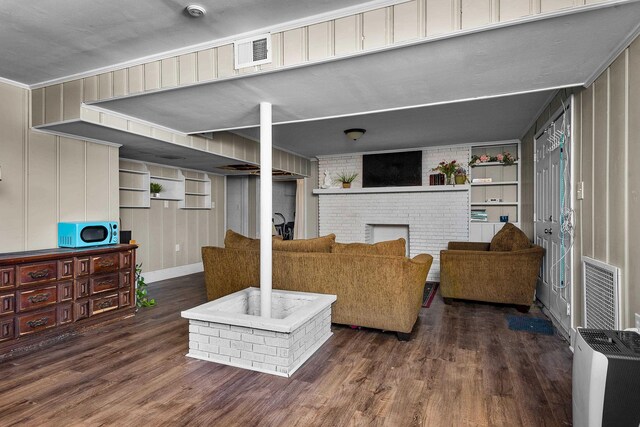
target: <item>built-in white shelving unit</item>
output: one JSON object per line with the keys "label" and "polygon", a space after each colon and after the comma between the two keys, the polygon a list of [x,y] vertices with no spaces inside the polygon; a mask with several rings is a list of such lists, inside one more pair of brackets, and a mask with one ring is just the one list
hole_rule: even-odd
{"label": "built-in white shelving unit", "polygon": [[[151,200],[162,201],[177,201],[179,209],[211,209],[211,181],[207,173],[188,170],[183,170],[161,165],[148,164],[133,160],[121,159],[119,172],[120,186],[120,208],[151,208]],[[150,192],[150,183],[157,183],[162,185],[162,191],[155,198]]]}
{"label": "built-in white shelving unit", "polygon": [[146,165],[142,163],[121,161],[119,172],[119,189],[120,207],[129,208],[149,208],[150,204],[149,200],[150,196],[149,186],[150,182],[150,174]]}
{"label": "built-in white shelving unit", "polygon": [[184,193],[185,197],[179,204],[180,209],[211,209],[211,182],[208,174],[190,171],[184,171],[185,188]]}
{"label": "built-in white shelving unit", "polygon": [[[504,222],[500,221],[500,216],[508,216],[508,221],[519,227],[521,210],[520,181],[521,172],[519,162],[509,165],[498,162],[491,162],[481,163],[470,168],[471,179],[470,202],[470,222],[469,229],[470,241],[482,241],[489,242],[492,238],[503,226]],[[498,145],[477,145],[471,147],[471,155],[480,156],[484,154],[492,156],[505,152],[512,153],[518,160],[520,156],[520,141],[513,141],[513,143],[505,143]],[[480,213],[486,215],[486,221],[476,220]],[[473,182],[473,179],[490,179],[492,182]]]}
{"label": "built-in white shelving unit", "polygon": [[150,175],[150,182],[162,185],[162,190],[157,197],[152,197],[153,200],[168,200],[179,201],[184,199],[185,191],[185,181],[181,171],[176,169],[172,171],[175,176],[170,176]]}

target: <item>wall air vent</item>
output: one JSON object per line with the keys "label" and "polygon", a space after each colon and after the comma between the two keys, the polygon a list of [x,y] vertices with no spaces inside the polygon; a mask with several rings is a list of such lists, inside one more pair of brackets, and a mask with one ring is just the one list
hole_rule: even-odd
{"label": "wall air vent", "polygon": [[235,69],[237,69],[269,63],[272,61],[271,56],[271,34],[265,34],[241,40],[234,42],[234,63]]}
{"label": "wall air vent", "polygon": [[587,257],[582,257],[583,263],[584,296],[585,304],[585,327],[593,329],[600,329],[615,330],[620,328],[620,269],[616,267]]}

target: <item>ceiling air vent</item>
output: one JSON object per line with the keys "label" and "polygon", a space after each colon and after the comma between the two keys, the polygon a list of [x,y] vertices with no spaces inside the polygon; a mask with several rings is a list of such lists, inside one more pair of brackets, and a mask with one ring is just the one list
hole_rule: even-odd
{"label": "ceiling air vent", "polygon": [[264,34],[257,36],[237,41],[234,42],[234,49],[235,53],[234,58],[234,65],[236,69],[264,64],[271,62],[271,34]]}

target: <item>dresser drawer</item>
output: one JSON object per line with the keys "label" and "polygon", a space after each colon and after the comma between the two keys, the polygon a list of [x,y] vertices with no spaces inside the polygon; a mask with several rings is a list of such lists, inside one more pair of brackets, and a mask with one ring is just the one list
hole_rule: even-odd
{"label": "dresser drawer", "polygon": [[58,286],[58,302],[68,301],[73,299],[73,281],[66,281],[64,282],[59,282],[57,286]]}
{"label": "dresser drawer", "polygon": [[15,267],[9,268],[0,268],[0,290],[9,289],[15,287]]}
{"label": "dresser drawer", "polygon": [[90,277],[89,281],[90,285],[90,291],[91,295],[99,293],[117,289],[119,286],[119,274],[115,273],[117,274],[103,275],[95,277]]}
{"label": "dresser drawer", "polygon": [[13,293],[8,294],[0,295],[0,315],[10,313],[15,313],[15,297]]}
{"label": "dresser drawer", "polygon": [[133,264],[133,252],[131,251],[125,251],[120,253],[120,268],[125,269],[131,268],[133,267],[132,262]]}
{"label": "dresser drawer", "polygon": [[73,303],[69,302],[70,303],[60,304],[57,307],[57,314],[58,324],[62,325],[63,324],[70,323],[73,321],[74,317],[73,318],[74,307]]}
{"label": "dresser drawer", "polygon": [[58,279],[68,279],[73,277],[74,273],[74,259],[58,260]]}
{"label": "dresser drawer", "polygon": [[57,280],[57,264],[56,260],[51,262],[45,262],[18,266],[18,272],[19,286],[26,285],[51,282]]}
{"label": "dresser drawer", "polygon": [[75,284],[75,298],[77,299],[81,298],[88,297],[90,293],[89,288],[89,279],[90,278],[86,277],[84,278],[76,279]]}
{"label": "dresser drawer", "polygon": [[97,274],[117,271],[120,267],[120,253],[111,253],[97,256],[92,256],[90,259],[90,274]]}
{"label": "dresser drawer", "polygon": [[52,307],[39,312],[23,314],[17,317],[17,326],[18,330],[17,332],[18,336],[22,336],[42,330],[52,328],[56,326],[56,307]]}
{"label": "dresser drawer", "polygon": [[0,318],[0,341],[8,340],[14,338],[14,326],[15,322],[13,316],[10,317]]}
{"label": "dresser drawer", "polygon": [[119,305],[119,300],[117,292],[116,294],[112,294],[102,297],[90,298],[90,315],[93,316],[100,313],[117,309]]}
{"label": "dresser drawer", "polygon": [[89,257],[86,257],[82,258],[76,258],[75,263],[75,275],[76,277],[85,276],[89,274],[90,268],[90,259]]}
{"label": "dresser drawer", "polygon": [[90,313],[90,308],[89,310],[90,303],[90,299],[85,299],[74,302],[74,320],[77,321],[89,317]]}
{"label": "dresser drawer", "polygon": [[129,290],[119,291],[119,306],[122,307],[127,307],[131,305],[131,291]]}
{"label": "dresser drawer", "polygon": [[126,270],[128,271],[124,271],[120,272],[120,280],[119,284],[121,288],[130,288],[133,282],[133,271],[131,270]]}
{"label": "dresser drawer", "polygon": [[24,290],[19,290],[16,295],[17,311],[21,312],[38,309],[49,305],[57,303],[57,287],[54,283],[53,285],[36,289],[26,291]]}

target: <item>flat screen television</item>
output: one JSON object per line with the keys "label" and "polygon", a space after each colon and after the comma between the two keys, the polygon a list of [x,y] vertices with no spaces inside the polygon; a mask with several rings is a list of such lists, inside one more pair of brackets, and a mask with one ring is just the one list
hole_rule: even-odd
{"label": "flat screen television", "polygon": [[378,154],[363,155],[363,187],[415,186],[422,186],[422,151],[410,151],[408,152],[402,152]]}

